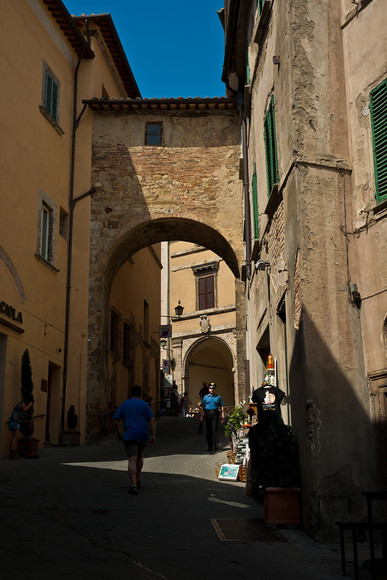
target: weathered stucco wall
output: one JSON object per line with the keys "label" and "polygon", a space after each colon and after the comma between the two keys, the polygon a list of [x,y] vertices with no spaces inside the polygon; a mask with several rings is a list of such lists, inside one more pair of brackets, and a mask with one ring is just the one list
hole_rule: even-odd
{"label": "weathered stucco wall", "polygon": [[[362,210],[358,191],[372,179],[363,172],[372,159],[369,120],[364,99],[356,104],[357,95],[370,90],[370,83],[379,83],[385,71],[385,51],[380,50],[372,74],[366,65],[369,46],[365,39],[374,29],[378,45],[386,35],[381,26],[380,0],[373,1],[352,20],[354,29],[349,35],[350,24],[344,25],[346,16],[355,7],[329,0],[318,2],[293,0],[285,7],[274,1],[259,45],[252,41],[250,45],[251,103],[248,144],[250,174],[257,168],[259,231],[258,257],[270,264],[264,271],[254,271],[247,292],[248,331],[247,335],[252,381],[258,384],[264,368],[257,349],[265,345],[277,359],[280,388],[289,391],[288,406],[283,412],[284,420],[291,420],[300,445],[305,526],[313,535],[323,538],[325,531],[333,528],[334,519],[363,517],[364,507],[361,491],[376,486],[370,391],[364,361],[364,340],[370,347],[368,360],[376,353],[380,369],[385,365],[382,336],[384,309],[380,304],[356,306],[349,291],[349,282],[361,282],[367,295],[384,288],[384,238],[380,228],[358,237],[353,202]],[[265,148],[264,121],[272,94],[274,98],[279,177],[278,194],[274,189],[268,201]],[[359,34],[365,36],[362,45],[363,62],[359,63]],[[371,351],[376,319],[378,345]],[[354,188],[353,171],[358,161],[358,183]],[[351,92],[349,108],[346,101],[349,88]],[[280,64],[272,63],[275,54]],[[365,225],[367,213],[360,218]]]}

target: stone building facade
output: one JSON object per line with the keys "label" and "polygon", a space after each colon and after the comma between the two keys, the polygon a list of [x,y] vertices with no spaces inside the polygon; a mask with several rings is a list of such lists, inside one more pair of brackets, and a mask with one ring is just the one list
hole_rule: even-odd
{"label": "stone building facade", "polygon": [[385,176],[387,116],[387,78],[386,7],[383,0],[323,0],[319,2],[264,0],[240,2],[227,0],[221,14],[226,34],[224,77],[229,93],[241,103],[243,146],[243,175],[246,260],[245,276],[247,331],[246,338],[251,390],[262,382],[265,358],[270,351],[276,359],[279,386],[287,393],[287,404],[282,418],[293,425],[300,447],[304,525],[309,532],[320,539],[331,533],[335,520],[361,518],[364,514],[362,491],[386,487],[386,409],[387,373],[386,342],[386,293],[387,289],[386,248],[387,189]]}
{"label": "stone building facade", "polygon": [[217,391],[222,397],[225,406],[235,406],[238,402],[236,398],[238,390],[233,387],[238,384],[235,290],[235,276],[219,256],[201,245],[178,241],[169,243],[170,300],[170,312],[174,312],[172,307],[180,302],[184,309],[182,316],[172,316],[172,329],[171,350],[174,364],[173,377],[180,393],[187,392],[192,407],[198,406],[199,392],[204,383],[215,382],[218,386]]}
{"label": "stone building facade", "polygon": [[[20,399],[21,358],[28,348],[32,371],[34,406],[34,436],[41,444],[59,445],[67,428],[67,414],[72,404],[78,417],[78,440],[84,441],[86,421],[86,387],[88,344],[89,229],[90,199],[94,191],[91,185],[91,153],[92,113],[83,106],[82,100],[94,97],[136,98],[141,96],[109,14],[89,18],[85,33],[85,18],[72,18],[60,0],[7,0],[2,3],[0,68],[2,81],[1,103],[2,177],[0,224],[0,455],[9,455],[11,437],[7,424],[13,408]],[[153,284],[148,289],[143,276],[142,287],[159,316],[159,288]],[[132,308],[130,314],[138,328],[144,317],[141,311]],[[121,294],[113,289],[111,295],[112,305],[122,305]],[[153,257],[148,270],[160,272],[160,263]],[[111,372],[113,387],[118,364],[115,359]],[[128,394],[126,388],[117,391],[117,397]],[[156,362],[149,361],[149,366],[158,369],[159,357]],[[127,272],[120,277],[127,284]]]}

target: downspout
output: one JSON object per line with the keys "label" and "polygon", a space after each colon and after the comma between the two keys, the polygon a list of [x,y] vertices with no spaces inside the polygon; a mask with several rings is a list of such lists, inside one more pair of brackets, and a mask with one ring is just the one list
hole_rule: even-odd
{"label": "downspout", "polygon": [[250,209],[249,186],[249,172],[248,159],[247,136],[247,122],[244,110],[242,110],[242,141],[243,163],[243,190],[245,210],[245,219],[244,230],[246,249],[246,254],[245,258],[246,262],[246,278],[249,280],[251,276],[251,214]]}
{"label": "downspout", "polygon": [[69,326],[70,312],[71,290],[72,266],[73,225],[75,203],[81,199],[95,192],[94,188],[74,199],[74,185],[75,163],[76,137],[76,131],[79,125],[80,120],[86,108],[85,104],[78,118],[76,116],[78,88],[78,74],[80,65],[83,57],[81,55],[78,60],[74,73],[73,113],[72,138],[70,168],[69,208],[69,230],[67,262],[66,302],[65,317],[64,349],[63,370],[62,402],[61,417],[61,430],[64,431],[65,421],[66,389],[67,385],[68,354],[69,348]]}

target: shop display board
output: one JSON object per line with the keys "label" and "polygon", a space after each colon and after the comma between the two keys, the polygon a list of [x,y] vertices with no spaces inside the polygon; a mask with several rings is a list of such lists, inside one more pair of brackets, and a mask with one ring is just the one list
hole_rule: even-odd
{"label": "shop display board", "polygon": [[239,466],[240,465],[230,464],[223,464],[220,468],[218,479],[223,480],[236,481],[238,480]]}

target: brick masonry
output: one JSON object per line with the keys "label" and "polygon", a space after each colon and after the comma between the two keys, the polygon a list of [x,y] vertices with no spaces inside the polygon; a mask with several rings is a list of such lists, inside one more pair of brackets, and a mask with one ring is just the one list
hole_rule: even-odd
{"label": "brick masonry", "polygon": [[[244,340],[244,295],[239,278],[243,259],[242,224],[242,198],[239,177],[240,138],[238,115],[236,111],[194,111],[186,112],[158,111],[154,113],[117,112],[95,113],[93,124],[93,160],[92,185],[97,189],[91,203],[88,377],[87,384],[88,437],[99,430],[99,418],[107,411],[109,398],[108,373],[108,337],[109,288],[116,272],[129,256],[145,246],[165,240],[187,240],[210,248],[223,258],[236,276],[236,300],[238,312],[237,344],[239,375],[238,393],[243,390],[245,349]],[[144,146],[145,126],[150,121],[163,123],[163,147]]]}

